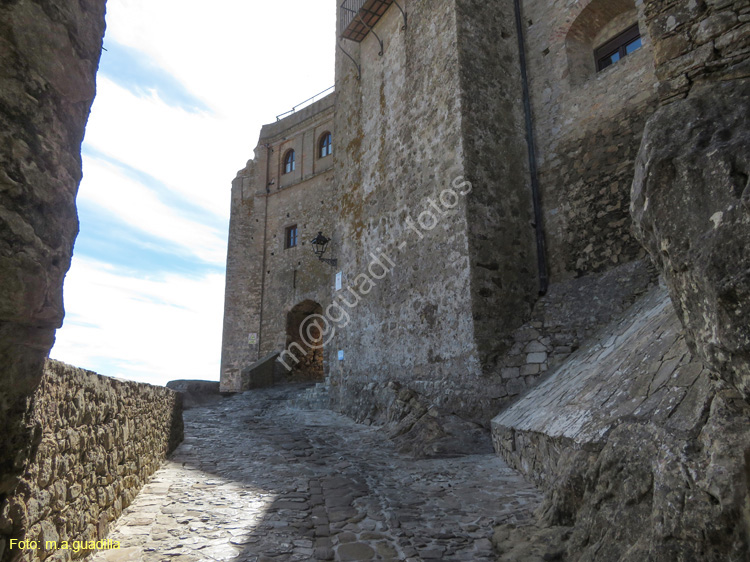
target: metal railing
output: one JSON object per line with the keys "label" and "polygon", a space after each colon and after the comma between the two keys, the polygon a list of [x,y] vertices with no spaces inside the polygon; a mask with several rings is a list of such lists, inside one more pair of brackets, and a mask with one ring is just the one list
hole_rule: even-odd
{"label": "metal railing", "polygon": [[367,0],[344,0],[341,5],[340,9],[339,36],[342,36],[353,21]]}
{"label": "metal railing", "polygon": [[293,114],[299,109],[308,105],[310,105],[325,95],[334,90],[335,86],[331,86],[325,90],[303,101],[296,105],[290,110],[286,112],[276,116],[276,120],[279,121],[283,118],[289,115]]}

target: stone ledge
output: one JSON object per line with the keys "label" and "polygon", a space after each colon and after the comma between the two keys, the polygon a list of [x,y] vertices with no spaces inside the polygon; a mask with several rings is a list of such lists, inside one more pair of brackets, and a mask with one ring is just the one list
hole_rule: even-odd
{"label": "stone ledge", "polygon": [[702,363],[693,359],[681,332],[681,327],[665,288],[657,287],[641,299],[622,317],[603,330],[550,377],[492,420],[493,444],[509,463],[539,485],[547,487],[557,479],[561,456],[572,451],[601,450],[606,443],[608,434],[625,421],[648,421],[661,423],[670,430],[688,432],[699,426],[709,391],[707,373]]}

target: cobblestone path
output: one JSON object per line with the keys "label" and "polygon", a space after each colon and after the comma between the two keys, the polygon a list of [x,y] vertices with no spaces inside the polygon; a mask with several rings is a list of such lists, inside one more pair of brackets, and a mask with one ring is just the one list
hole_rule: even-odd
{"label": "cobblestone path", "polygon": [[414,460],[397,453],[382,431],[361,425],[329,411],[312,411],[292,407],[290,399],[300,392],[300,387],[283,387],[248,393],[225,399],[218,405],[185,411],[186,439],[161,470],[156,473],[118,522],[109,538],[120,541],[122,550],[103,551],[91,557],[93,562],[133,561],[151,562],[343,560],[452,560],[477,561],[494,560],[490,540],[494,524],[528,519],[542,497],[496,455],[478,455],[454,459]]}

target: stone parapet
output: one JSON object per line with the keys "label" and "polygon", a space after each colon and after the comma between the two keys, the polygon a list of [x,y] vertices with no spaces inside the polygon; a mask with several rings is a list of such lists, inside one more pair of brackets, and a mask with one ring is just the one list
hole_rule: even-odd
{"label": "stone parapet", "polygon": [[[178,393],[165,388],[108,378],[55,361],[47,361],[42,381],[35,395],[30,415],[34,428],[33,452],[19,483],[0,515],[0,532],[9,539],[0,539],[2,561],[27,562],[50,559],[60,562],[83,557],[88,550],[74,550],[74,541],[97,541],[106,537],[110,525],[132,501],[150,476],[160,467],[163,460],[183,440],[182,404]],[[10,539],[38,541],[37,548],[22,550],[10,547]],[[53,541],[59,548],[50,548]],[[63,541],[69,541],[65,550]]]}

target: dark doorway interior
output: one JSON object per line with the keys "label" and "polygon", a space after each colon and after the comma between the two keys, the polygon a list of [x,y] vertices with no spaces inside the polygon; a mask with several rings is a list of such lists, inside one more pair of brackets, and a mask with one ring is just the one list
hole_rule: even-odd
{"label": "dark doorway interior", "polygon": [[[322,306],[314,301],[306,300],[294,306],[287,316],[287,349],[291,350],[299,361],[293,368],[290,376],[296,379],[317,380],[323,380],[324,376],[323,357],[323,350],[325,323]],[[305,352],[299,352],[300,348]]]}

